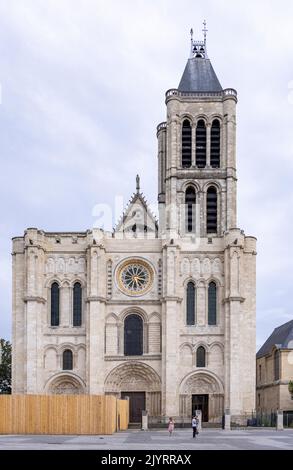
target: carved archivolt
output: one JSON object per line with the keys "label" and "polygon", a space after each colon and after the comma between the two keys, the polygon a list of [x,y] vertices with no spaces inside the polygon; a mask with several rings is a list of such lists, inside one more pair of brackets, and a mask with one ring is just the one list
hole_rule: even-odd
{"label": "carved archivolt", "polygon": [[105,381],[105,392],[135,391],[161,391],[161,381],[159,376],[155,370],[149,366],[145,364],[137,362],[128,362],[118,366],[111,371]]}
{"label": "carved archivolt", "polygon": [[223,393],[223,386],[220,380],[215,376],[207,372],[201,372],[199,373],[195,373],[189,376],[182,381],[180,388],[180,394],[204,394]]}
{"label": "carved archivolt", "polygon": [[51,382],[48,386],[47,389],[49,394],[81,394],[85,393],[83,384],[76,378],[72,376],[62,374],[64,375],[59,376],[53,380]]}

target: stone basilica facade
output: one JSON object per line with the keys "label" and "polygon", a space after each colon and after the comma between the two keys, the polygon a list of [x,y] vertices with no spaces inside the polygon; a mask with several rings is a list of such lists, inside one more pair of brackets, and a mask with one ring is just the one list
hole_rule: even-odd
{"label": "stone basilica facade", "polygon": [[192,36],[190,56],[178,88],[166,91],[167,120],[157,126],[158,148],[158,186],[159,224],[150,212],[137,180],[136,190],[120,221],[112,233],[97,229],[80,232],[47,232],[29,227],[22,236],[13,238],[13,392],[29,394],[75,393],[84,394],[111,394],[130,398],[130,421],[140,421],[141,409],[146,409],[153,418],[173,416],[178,421],[190,418],[195,409],[201,409],[204,421],[219,422],[227,409],[235,419],[255,408],[255,270],[256,238],[245,235],[236,225],[236,153],[235,149],[237,92],[233,89],[223,89],[207,56],[206,41],[195,41]]}

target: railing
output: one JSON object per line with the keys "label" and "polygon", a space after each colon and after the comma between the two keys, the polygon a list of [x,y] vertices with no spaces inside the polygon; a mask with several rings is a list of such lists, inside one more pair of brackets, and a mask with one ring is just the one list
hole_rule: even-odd
{"label": "railing", "polygon": [[157,132],[158,132],[163,129],[166,129],[167,127],[167,122],[160,122],[162,123],[158,124],[157,128]]}
{"label": "railing", "polygon": [[227,88],[222,91],[218,92],[182,92],[177,89],[171,89],[167,90],[166,94],[166,98],[172,97],[175,96],[188,98],[189,96],[190,98],[197,97],[219,97],[232,96],[237,97],[237,92],[235,89],[231,88]]}

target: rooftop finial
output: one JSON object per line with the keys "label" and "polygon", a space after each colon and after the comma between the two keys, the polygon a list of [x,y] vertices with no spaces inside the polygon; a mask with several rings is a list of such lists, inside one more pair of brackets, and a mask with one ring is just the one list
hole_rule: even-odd
{"label": "rooftop finial", "polygon": [[189,59],[196,58],[201,58],[206,59],[208,58],[207,54],[206,39],[207,35],[206,20],[204,20],[203,25],[203,30],[204,40],[195,40],[193,36],[193,31],[192,27],[190,31],[191,39],[191,45],[190,54]]}
{"label": "rooftop finial", "polygon": [[203,31],[204,37],[204,43],[206,46],[206,40],[208,29],[206,27],[207,25],[206,20],[204,20],[203,25],[204,27],[202,31]]}
{"label": "rooftop finial", "polygon": [[138,195],[140,192],[140,177],[137,173],[136,178],[136,191]]}

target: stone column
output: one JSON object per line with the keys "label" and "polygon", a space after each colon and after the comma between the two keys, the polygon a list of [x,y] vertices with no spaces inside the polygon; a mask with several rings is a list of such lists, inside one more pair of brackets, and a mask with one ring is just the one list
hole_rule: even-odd
{"label": "stone column", "polygon": [[206,167],[209,168],[211,167],[210,159],[211,151],[211,124],[209,123],[207,123],[206,128]]}
{"label": "stone column", "polygon": [[105,314],[106,292],[106,269],[105,250],[103,245],[91,246],[88,252],[90,267],[90,278],[89,280],[90,290],[88,298],[88,311],[87,334],[88,353],[87,362],[88,390],[90,394],[104,394],[104,373],[105,327]]}
{"label": "stone column", "polygon": [[178,272],[177,259],[177,247],[170,245],[164,248],[164,266],[166,266],[165,273],[165,293],[164,302],[162,310],[162,360],[162,375],[163,379],[162,408],[163,413],[166,417],[171,416],[179,416],[179,398],[177,394],[177,379],[178,373],[177,369],[178,351],[178,303],[179,299],[176,296],[176,272]]}

